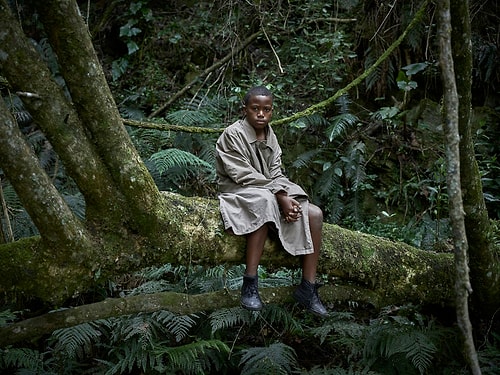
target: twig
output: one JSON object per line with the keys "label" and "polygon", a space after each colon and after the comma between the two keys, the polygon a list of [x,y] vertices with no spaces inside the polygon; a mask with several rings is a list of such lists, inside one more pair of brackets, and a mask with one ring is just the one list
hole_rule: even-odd
{"label": "twig", "polygon": [[284,71],[282,67],[280,59],[273,46],[270,39],[267,34],[264,28],[262,26],[262,30],[269,44],[269,45],[273,52],[277,61],[281,75],[282,73],[283,75]]}

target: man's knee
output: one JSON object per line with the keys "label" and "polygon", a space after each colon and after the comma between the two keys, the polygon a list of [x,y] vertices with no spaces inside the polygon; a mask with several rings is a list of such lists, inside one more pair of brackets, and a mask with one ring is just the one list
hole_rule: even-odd
{"label": "man's knee", "polygon": [[313,204],[309,204],[309,219],[310,221],[319,222],[323,223],[323,213],[321,209],[317,206]]}

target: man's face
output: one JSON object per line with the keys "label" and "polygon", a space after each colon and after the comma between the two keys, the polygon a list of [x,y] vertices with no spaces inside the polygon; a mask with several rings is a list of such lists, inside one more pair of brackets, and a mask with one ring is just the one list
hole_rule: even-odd
{"label": "man's face", "polygon": [[272,117],[272,113],[273,105],[272,97],[268,96],[257,95],[250,98],[247,104],[243,109],[244,113],[249,124],[258,132],[264,130],[268,124]]}

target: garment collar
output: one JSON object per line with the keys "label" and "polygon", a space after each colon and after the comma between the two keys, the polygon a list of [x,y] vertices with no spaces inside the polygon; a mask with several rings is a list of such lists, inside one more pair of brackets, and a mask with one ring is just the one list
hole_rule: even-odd
{"label": "garment collar", "polygon": [[[244,120],[241,120],[243,130],[249,142],[249,143],[253,143],[257,141],[256,133],[254,128],[250,125],[246,118],[242,119]],[[267,131],[266,137],[268,140],[272,131],[269,125],[267,127],[266,133]]]}

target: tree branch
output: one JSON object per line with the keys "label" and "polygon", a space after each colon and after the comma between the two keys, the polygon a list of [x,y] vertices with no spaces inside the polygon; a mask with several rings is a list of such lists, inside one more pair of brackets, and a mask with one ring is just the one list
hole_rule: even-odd
{"label": "tree branch", "polygon": [[[136,295],[123,298],[108,299],[95,303],[51,312],[0,328],[0,347],[11,345],[47,334],[49,334],[55,330],[69,327],[96,320],[142,313],[150,313],[162,310],[167,310],[177,314],[190,314],[219,309],[239,306],[240,290],[222,290],[215,292],[193,295],[181,293],[169,292]],[[356,287],[351,285],[345,286],[331,286],[327,285],[320,289],[320,294],[325,304],[329,303],[354,301],[373,306],[377,308],[382,307],[383,298],[366,289]],[[260,288],[260,294],[264,304],[276,304],[293,303],[292,297],[293,287],[281,287],[277,288]]]}

